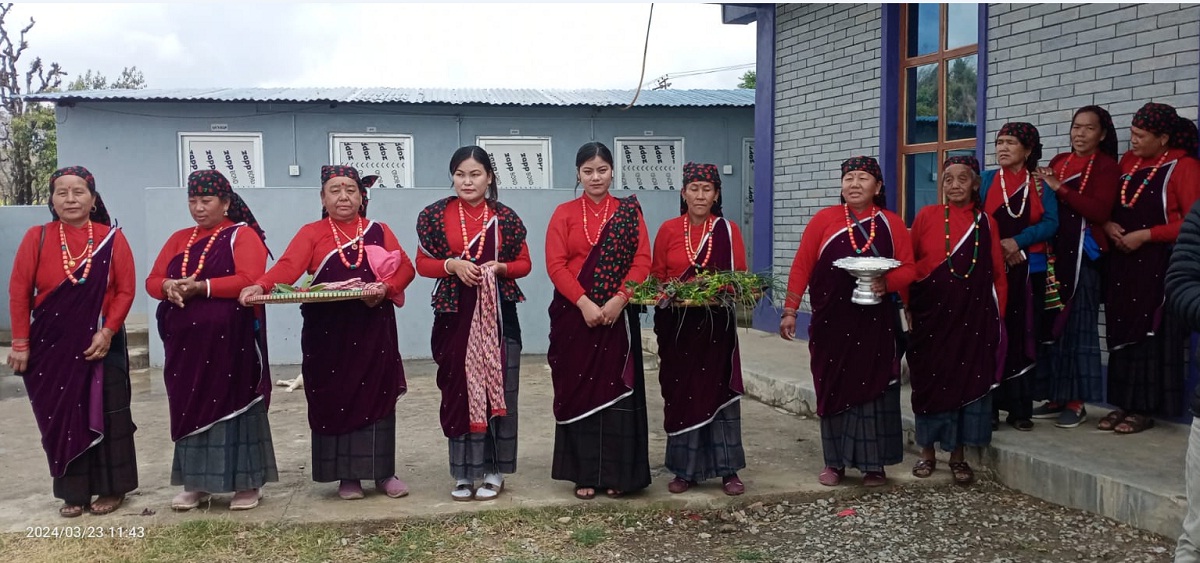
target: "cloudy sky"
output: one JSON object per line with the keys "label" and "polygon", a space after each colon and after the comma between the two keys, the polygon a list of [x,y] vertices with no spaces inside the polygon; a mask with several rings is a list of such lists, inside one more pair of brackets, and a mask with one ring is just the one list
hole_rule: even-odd
{"label": "cloudy sky", "polygon": [[[73,76],[92,68],[114,78],[124,66],[136,65],[145,75],[149,87],[244,87],[331,86],[569,88],[636,88],[638,81],[650,4],[242,4],[17,4],[5,25],[14,31],[33,17],[38,22],[27,37],[30,47],[24,59],[32,55],[59,62]],[[660,75],[754,63],[755,25],[721,25],[719,7],[711,3],[655,4],[645,76],[647,83]],[[672,79],[672,88],[732,88],[746,68]]]}

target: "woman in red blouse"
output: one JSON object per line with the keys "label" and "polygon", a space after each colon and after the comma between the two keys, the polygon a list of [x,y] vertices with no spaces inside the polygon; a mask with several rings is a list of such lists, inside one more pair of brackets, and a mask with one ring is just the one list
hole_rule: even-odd
{"label": "woman in red blouse", "polygon": [[874,157],[854,157],[842,163],[842,204],[820,210],[806,226],[789,275],[787,295],[779,333],[785,340],[795,339],[797,310],[805,290],[809,290],[812,309],[809,344],[826,468],[819,475],[819,483],[830,487],[841,483],[847,465],[862,470],[864,486],[886,485],[884,466],[897,464],[904,460],[900,411],[899,352],[896,338],[898,309],[890,298],[876,305],[857,305],[850,300],[857,280],[832,263],[840,258],[859,256],[877,256],[897,259],[902,264],[874,282],[873,289],[877,296],[899,291],[903,296],[916,276],[910,235],[901,218],[884,207],[882,173]]}
{"label": "woman in red blouse", "polygon": [[548,359],[554,387],[554,412],[557,423],[552,478],[574,482],[576,498],[591,499],[600,487],[613,497],[649,486],[648,434],[639,321],[636,311],[625,309],[630,295],[624,290],[627,282],[641,283],[648,276],[651,260],[648,234],[639,205],[634,195],[620,200],[609,193],[613,175],[612,152],[600,142],[590,142],[580,147],[576,158],[577,174],[585,195],[557,206],[550,220],[545,241],[547,271],[556,291],[551,305]]}
{"label": "woman in red blouse", "polygon": [[[420,246],[416,262],[418,274],[438,280],[432,302],[435,312],[431,344],[433,356],[438,365],[437,381],[442,393],[440,416],[442,428],[449,441],[450,473],[457,480],[451,495],[455,501],[492,500],[503,490],[505,475],[516,471],[517,419],[521,340],[516,304],[525,300],[515,280],[528,275],[531,269],[524,224],[512,209],[499,202],[492,162],[487,152],[477,145],[459,148],[450,159],[449,169],[455,194],[423,209],[416,223]],[[484,482],[475,489],[476,479]]]}
{"label": "woman in red blouse", "polygon": [[322,175],[323,218],[302,227],[274,266],[239,295],[243,305],[249,297],[264,294],[277,283],[293,283],[305,273],[312,274],[312,284],[357,280],[384,293],[368,295],[359,300],[302,304],[304,322],[301,336],[302,366],[312,440],[312,477],[315,482],[340,481],[338,496],[347,500],[363,498],[362,479],[374,480],[377,490],[397,499],[408,494],[408,486],[395,475],[395,409],[397,400],[406,390],[393,304],[403,305],[403,291],[415,277],[414,266],[387,225],[366,219],[367,203],[366,189],[375,181],[374,175],[361,179],[356,169],[346,166],[323,166]]}
{"label": "woman in red blouse", "polygon": [[56,170],[50,180],[52,222],[28,229],[17,251],[9,286],[13,346],[6,363],[23,377],[48,460],[55,496],[65,501],[59,512],[62,517],[77,517],[86,510],[94,514],[111,514],[139,484],[133,436],[136,429],[131,418],[128,355],[123,324],[133,302],[136,283],[132,251],[120,230],[112,227],[91,173],[81,166]]}
{"label": "woman in red blouse", "polygon": [[1087,420],[1085,403],[1103,401],[1103,386],[1099,329],[1099,308],[1101,300],[1101,260],[1111,247],[1102,227],[1109,221],[1118,193],[1121,171],[1117,162],[1118,150],[1116,132],[1109,112],[1097,106],[1085,106],[1075,112],[1070,130],[1071,150],[1054,156],[1047,167],[1037,168],[1037,174],[1045,185],[1058,196],[1058,227],[1051,244],[1061,310],[1046,310],[1034,381],[1033,398],[1047,401],[1032,410],[1032,418],[1056,419],[1055,425],[1062,428],[1076,427]]}
{"label": "woman in red blouse", "polygon": [[[682,493],[700,481],[715,477],[722,477],[724,493],[739,496],[746,489],[736,472],[746,466],[741,438],[740,399],[743,392],[737,336],[737,318],[733,307],[711,307],[668,307],[656,309],[654,328],[657,337],[660,362],[659,378],[664,402],[664,426],[667,436],[665,467],[676,476],[668,485],[670,493]],[[701,273],[746,269],[745,249],[740,231],[736,224],[722,217],[720,204],[721,180],[716,165],[689,163],[685,164],[680,206],[681,216],[662,223],[655,239],[651,273],[658,280],[689,279]]]}
{"label": "woman in red blouse", "polygon": [[1196,159],[1196,125],[1165,104],[1148,103],[1135,113],[1131,127],[1131,150],[1120,159],[1121,183],[1111,217],[1104,230],[1116,249],[1108,258],[1105,285],[1106,336],[1109,352],[1106,400],[1117,409],[1100,421],[1098,428],[1126,435],[1143,431],[1154,426],[1153,416],[1179,417],[1182,413],[1185,375],[1183,353],[1187,333],[1181,319],[1165,308],[1165,277],[1170,255],[1185,215],[1200,196],[1200,164]]}
{"label": "woman in red blouse", "polygon": [[171,415],[171,437],[175,444],[171,483],[185,487],[171,502],[175,510],[191,510],[217,493],[235,493],[230,503],[230,510],[249,510],[259,505],[263,483],[279,480],[267,412],[271,386],[262,306],[243,307],[236,301],[240,291],[264,274],[267,257],[265,236],[250,210],[219,170],[198,170],[189,175],[187,189],[189,210],[196,225],[179,230],[166,240],[146,281],[146,293],[160,301],[156,315],[157,326],[165,348],[164,377]]}
{"label": "woman in red blouse", "polygon": [[923,450],[911,473],[918,478],[929,477],[936,468],[935,445],[950,453],[949,466],[956,484],[968,484],[974,480],[974,472],[964,458],[964,446],[986,447],[992,437],[992,388],[999,383],[1003,369],[1005,328],[1003,322],[1007,296],[1007,277],[997,222],[984,211],[980,191],[980,166],[975,156],[952,156],[945,160],[940,180],[946,203],[923,207],[916,216],[911,232],[918,279],[909,287],[909,308],[912,320],[907,356],[911,370],[912,405],[915,416],[916,442]]}

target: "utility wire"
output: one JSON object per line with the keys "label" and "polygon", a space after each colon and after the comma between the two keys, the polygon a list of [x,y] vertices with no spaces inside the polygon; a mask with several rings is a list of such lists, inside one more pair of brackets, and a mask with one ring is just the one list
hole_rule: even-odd
{"label": "utility wire", "polygon": [[654,4],[651,2],[648,20],[644,47],[642,64],[638,87],[632,100],[622,111],[632,108],[636,102],[640,94],[644,80],[645,71],[648,52],[648,44],[653,15]]}

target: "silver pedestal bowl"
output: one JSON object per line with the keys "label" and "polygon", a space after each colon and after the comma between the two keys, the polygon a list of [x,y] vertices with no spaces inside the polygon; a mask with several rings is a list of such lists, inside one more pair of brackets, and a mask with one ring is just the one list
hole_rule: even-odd
{"label": "silver pedestal bowl", "polygon": [[878,257],[847,257],[836,260],[833,265],[846,271],[857,279],[857,284],[853,292],[851,300],[854,304],[867,305],[873,305],[881,303],[882,299],[874,294],[870,287],[874,280],[881,277],[889,271],[901,265],[900,261],[894,259]]}

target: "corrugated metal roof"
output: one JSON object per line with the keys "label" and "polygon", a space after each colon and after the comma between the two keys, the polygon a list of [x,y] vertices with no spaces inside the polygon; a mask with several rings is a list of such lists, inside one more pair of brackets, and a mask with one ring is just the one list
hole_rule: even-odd
{"label": "corrugated metal roof", "polygon": [[[370,103],[518,105],[523,106],[582,106],[605,107],[627,105],[634,95],[634,90],[549,90],[527,89],[452,89],[430,88],[182,88],[177,89],[105,90],[72,91],[29,95],[24,98],[31,101],[82,102],[112,101],[285,102],[309,103],[313,102]],[[715,106],[750,107],[754,105],[755,91],[746,89],[708,90],[642,90],[637,102],[638,106],[693,107]]]}

